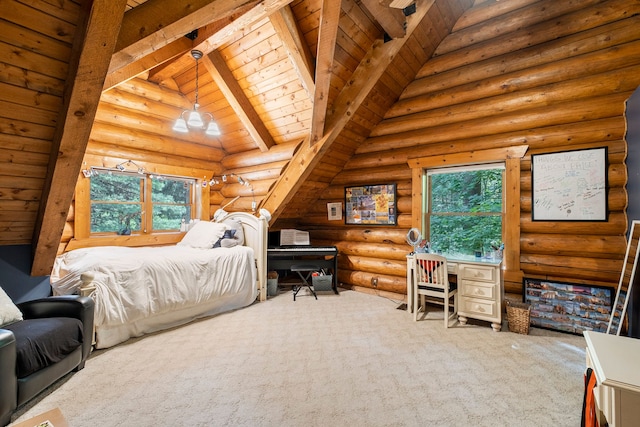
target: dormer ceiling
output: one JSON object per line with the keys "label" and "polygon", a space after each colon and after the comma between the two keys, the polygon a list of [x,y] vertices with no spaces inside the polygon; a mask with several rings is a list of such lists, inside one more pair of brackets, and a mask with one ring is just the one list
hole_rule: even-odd
{"label": "dormer ceiling", "polygon": [[[0,225],[5,231],[0,244],[34,244],[33,274],[47,274],[57,251],[76,182],[87,156],[106,164],[124,156],[219,173],[229,168],[230,160],[241,156],[278,165],[274,179],[260,198],[260,204],[281,219],[300,217],[314,199],[333,179],[419,71],[473,0],[189,0],[112,0],[41,2],[13,0],[3,7],[1,48],[0,99],[4,104],[0,122],[3,154],[11,169],[0,174],[2,192],[13,195],[0,200]],[[212,138],[196,132],[180,135],[171,129],[177,116],[195,102],[195,61],[190,52],[195,48],[205,53],[199,64],[199,110],[210,113],[221,128],[221,136]]]}
{"label": "dormer ceiling", "polygon": [[[217,8],[206,6],[183,22],[174,24],[135,19],[135,15],[156,16],[154,12],[162,2],[150,0],[136,2],[128,1],[122,27],[106,78],[98,122],[108,122],[111,111],[107,106],[140,109],[138,105],[127,105],[122,97],[135,103],[135,96],[146,96],[141,88],[157,85],[172,96],[163,102],[176,111],[148,111],[149,115],[165,122],[163,127],[150,126],[149,131],[158,131],[177,139],[218,148],[229,154],[255,149],[265,152],[275,145],[304,140],[312,128],[322,126],[325,113],[317,112],[314,118],[314,104],[323,104],[325,111],[345,85],[374,42],[385,37],[384,24],[396,34],[403,35],[406,18],[401,8],[379,5],[377,1],[326,1],[324,14],[321,0],[248,2],[226,14],[213,15]],[[211,113],[222,130],[222,136],[213,139],[194,133],[176,135],[167,130],[182,109],[191,108],[195,99],[195,62],[190,53],[193,48],[205,53],[199,65],[199,110]],[[136,42],[126,41],[125,34],[135,35],[152,26],[163,27],[163,34],[152,34]],[[316,100],[316,63],[319,51],[324,61],[318,70],[322,86]],[[323,43],[331,45],[317,50],[323,15],[325,32]],[[201,2],[213,5],[221,2]]]}

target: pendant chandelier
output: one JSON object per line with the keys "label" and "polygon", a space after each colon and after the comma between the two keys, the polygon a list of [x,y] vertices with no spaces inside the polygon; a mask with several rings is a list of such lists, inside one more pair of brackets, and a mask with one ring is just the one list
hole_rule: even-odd
{"label": "pendant chandelier", "polygon": [[195,71],[196,69],[195,90],[195,103],[192,110],[184,110],[177,119],[173,127],[174,132],[187,133],[191,130],[204,130],[206,135],[213,136],[218,136],[221,134],[217,123],[213,120],[213,116],[209,112],[202,113],[198,111],[199,106],[198,99],[198,60],[202,58],[203,54],[200,50],[192,50],[191,53],[196,62]]}

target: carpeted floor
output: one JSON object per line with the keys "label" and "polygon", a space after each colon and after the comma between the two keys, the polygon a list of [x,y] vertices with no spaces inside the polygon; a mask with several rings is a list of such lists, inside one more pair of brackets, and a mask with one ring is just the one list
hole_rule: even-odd
{"label": "carpeted floor", "polygon": [[99,426],[526,426],[576,426],[580,424],[585,356],[583,337],[532,328],[530,335],[511,334],[505,326],[498,334],[486,323],[444,329],[441,312],[435,312],[426,320],[414,322],[410,313],[397,309],[399,302],[352,291],[343,291],[338,295],[323,293],[318,300],[302,295],[294,302],[289,292],[237,311],[198,321],[186,326],[132,340],[113,348],[93,352],[82,371],[69,375],[19,411],[14,421],[21,421],[58,406],[72,427]]}

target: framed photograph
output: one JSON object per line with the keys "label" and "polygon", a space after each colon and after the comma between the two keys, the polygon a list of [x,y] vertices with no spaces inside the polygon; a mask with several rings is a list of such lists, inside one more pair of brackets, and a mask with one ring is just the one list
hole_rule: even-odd
{"label": "framed photograph", "polygon": [[552,281],[540,279],[523,278],[523,301],[531,304],[530,322],[532,326],[572,333],[579,334],[586,330],[601,332],[606,332],[612,312],[615,289],[606,287]]}
{"label": "framed photograph", "polygon": [[607,147],[533,155],[531,157],[532,181],[532,221],[607,221]]}
{"label": "framed photograph", "polygon": [[345,224],[370,225],[397,225],[396,197],[396,184],[378,184],[376,185],[368,185],[345,187]]}
{"label": "framed photograph", "polygon": [[337,202],[335,203],[327,203],[328,219],[329,220],[342,220],[342,204],[341,202]]}

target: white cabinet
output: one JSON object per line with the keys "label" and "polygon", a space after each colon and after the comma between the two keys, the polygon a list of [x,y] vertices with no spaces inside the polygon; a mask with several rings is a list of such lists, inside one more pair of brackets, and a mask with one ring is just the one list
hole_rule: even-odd
{"label": "white cabinet", "polygon": [[640,372],[637,368],[640,343],[639,339],[588,331],[584,331],[587,348],[586,355],[587,359],[586,364],[594,370],[596,376],[597,384],[593,391],[597,406],[601,425],[603,425],[602,415],[611,427],[620,427],[637,426],[640,418]]}
{"label": "white cabinet", "polygon": [[[472,257],[445,254],[449,274],[456,276],[459,298],[458,316],[459,322],[463,325],[471,318],[491,322],[492,329],[500,332],[502,320],[502,303],[504,299],[501,264],[500,260],[479,259]],[[415,261],[413,255],[407,255],[407,293],[408,311],[412,310],[413,293],[412,278]]]}
{"label": "white cabinet", "polygon": [[462,325],[467,323],[468,318],[472,318],[491,322],[492,327],[494,331],[500,331],[502,322],[502,303],[504,296],[500,263],[481,263],[457,262],[457,272],[459,299],[458,318]]}

